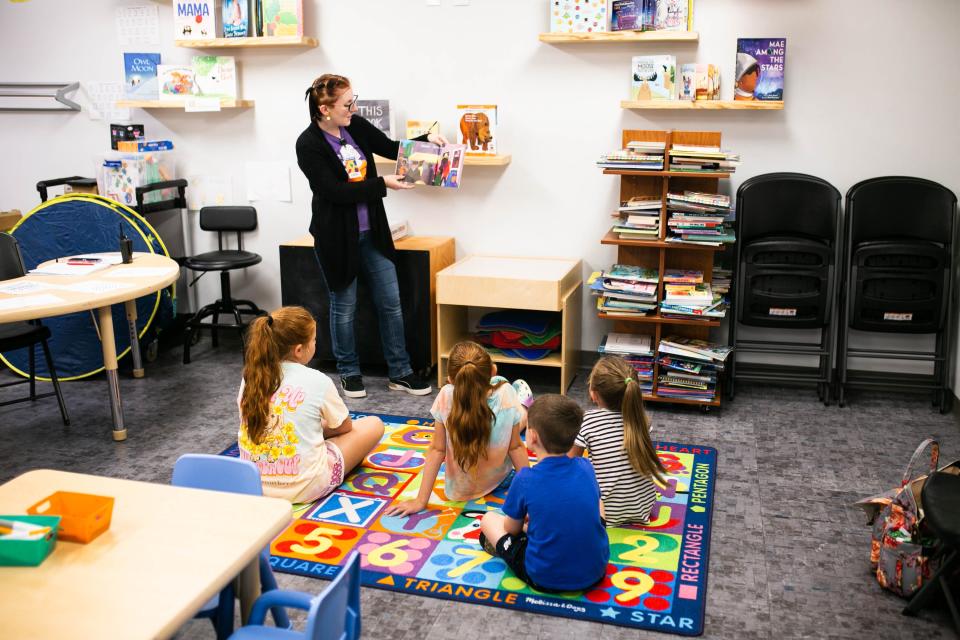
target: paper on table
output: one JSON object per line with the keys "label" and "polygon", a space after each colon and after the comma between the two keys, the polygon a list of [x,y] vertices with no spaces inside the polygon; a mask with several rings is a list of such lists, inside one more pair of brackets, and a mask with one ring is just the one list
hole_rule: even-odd
{"label": "paper on table", "polygon": [[5,299],[0,299],[0,310],[18,309],[36,306],[54,304],[64,302],[63,298],[50,294],[41,294]]}
{"label": "paper on table", "polygon": [[116,278],[133,278],[162,275],[168,273],[168,269],[161,267],[140,267],[138,268],[132,268],[120,269],[104,274],[105,277]]}
{"label": "paper on table", "polygon": [[40,282],[24,280],[16,282],[0,285],[0,293],[13,294],[19,295],[32,293],[56,288],[55,286],[45,282]]}
{"label": "paper on table", "polygon": [[291,202],[291,191],[289,166],[281,162],[246,162],[245,167],[245,173],[247,197],[249,201],[274,201]]}
{"label": "paper on table", "polygon": [[57,289],[77,292],[90,293],[102,293],[126,289],[134,285],[130,284],[131,283],[96,280],[85,282],[75,283],[67,285],[60,285],[56,286]]}
{"label": "paper on table", "polygon": [[111,266],[109,263],[102,261],[95,264],[84,265],[70,264],[64,261],[47,264],[48,265],[29,270],[29,273],[41,275],[63,275],[72,276],[87,275],[91,273],[105,269]]}

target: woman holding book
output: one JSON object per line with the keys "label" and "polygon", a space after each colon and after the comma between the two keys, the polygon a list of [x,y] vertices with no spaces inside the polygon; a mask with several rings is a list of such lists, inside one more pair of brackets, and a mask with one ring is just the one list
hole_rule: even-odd
{"label": "woman holding book", "polygon": [[[427,396],[433,389],[413,372],[406,349],[397,275],[394,263],[394,247],[383,203],[388,189],[399,190],[414,188],[395,175],[378,176],[373,154],[397,159],[399,144],[357,114],[356,97],[348,79],[341,75],[325,74],[315,80],[306,91],[311,122],[295,142],[298,164],[308,180],[313,194],[310,231],[314,238],[316,255],[329,292],[331,341],[344,395],[353,398],[366,397],[356,349],[354,322],[357,299],[357,277],[362,274],[370,288],[377,311],[384,354],[388,366],[389,388]],[[430,134],[417,139],[447,145],[447,140],[439,134]]]}

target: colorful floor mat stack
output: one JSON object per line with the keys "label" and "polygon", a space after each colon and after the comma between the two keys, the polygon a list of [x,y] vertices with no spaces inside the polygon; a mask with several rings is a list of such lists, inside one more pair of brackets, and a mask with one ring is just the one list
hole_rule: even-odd
{"label": "colorful floor mat stack", "polygon": [[529,360],[539,360],[560,349],[561,341],[560,313],[520,310],[503,310],[485,314],[478,322],[475,339],[492,353]]}

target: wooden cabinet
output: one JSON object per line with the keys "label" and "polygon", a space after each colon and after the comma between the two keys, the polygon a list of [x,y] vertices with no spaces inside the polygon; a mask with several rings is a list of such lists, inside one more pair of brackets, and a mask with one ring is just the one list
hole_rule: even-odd
{"label": "wooden cabinet", "polygon": [[[437,362],[436,287],[436,273],[455,262],[455,243],[453,237],[409,236],[395,242],[397,253],[397,268],[404,322],[406,345],[413,369],[425,377]],[[329,329],[329,300],[327,291],[314,250],[313,237],[308,234],[300,238],[280,245],[281,293],[282,305],[301,305],[309,309],[318,320],[316,361],[333,361]],[[376,312],[368,288],[361,277],[358,286],[358,299],[355,330],[358,354],[361,364],[384,364]]]}
{"label": "wooden cabinet", "polygon": [[580,347],[580,322],[582,287],[581,261],[576,259],[533,258],[494,256],[470,256],[443,270],[437,275],[437,317],[438,387],[446,383],[449,354],[455,344],[471,338],[472,314],[484,310],[517,309],[555,312],[561,317],[561,350],[539,360],[530,360],[491,353],[494,362],[556,368],[560,375],[560,393],[565,393],[576,373],[578,351]]}

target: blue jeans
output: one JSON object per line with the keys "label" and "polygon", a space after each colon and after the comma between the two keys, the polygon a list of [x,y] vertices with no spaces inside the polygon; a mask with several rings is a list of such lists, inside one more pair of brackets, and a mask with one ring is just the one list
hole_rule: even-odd
{"label": "blue jeans", "polygon": [[[360,272],[369,287],[377,311],[382,347],[390,378],[400,378],[413,373],[406,350],[404,329],[397,274],[395,264],[380,253],[368,236],[368,231],[359,234]],[[356,346],[354,324],[357,301],[357,279],[340,291],[329,290],[330,332],[333,353],[337,361],[337,370],[342,377],[361,375]]]}

